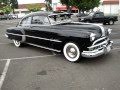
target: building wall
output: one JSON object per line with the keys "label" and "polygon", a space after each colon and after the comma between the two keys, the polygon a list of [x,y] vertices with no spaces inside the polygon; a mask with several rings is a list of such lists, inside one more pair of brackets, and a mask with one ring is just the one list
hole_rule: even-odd
{"label": "building wall", "polygon": [[18,9],[15,9],[15,12],[18,13],[28,13],[30,11],[26,8],[30,5],[40,5],[41,9],[43,7],[45,7],[45,3],[31,3],[27,4],[20,4],[18,5]]}
{"label": "building wall", "polygon": [[95,8],[96,12],[98,10],[103,12],[108,15],[108,14],[112,15],[110,14],[114,14],[118,15],[120,13],[119,10],[120,12],[119,8],[119,4],[108,4],[104,5],[100,5],[96,10]]}
{"label": "building wall", "polygon": [[40,5],[40,7],[45,7],[45,3],[32,3],[28,4],[19,4],[18,7],[20,9],[26,9],[28,5]]}
{"label": "building wall", "polygon": [[103,6],[102,9],[103,7],[103,12],[106,14],[118,14],[119,12],[119,4],[106,4],[108,5],[103,5]]}
{"label": "building wall", "polygon": [[119,8],[120,4],[119,6],[119,0],[101,0],[102,4],[101,6],[100,4],[100,10],[104,12],[106,14],[119,14]]}

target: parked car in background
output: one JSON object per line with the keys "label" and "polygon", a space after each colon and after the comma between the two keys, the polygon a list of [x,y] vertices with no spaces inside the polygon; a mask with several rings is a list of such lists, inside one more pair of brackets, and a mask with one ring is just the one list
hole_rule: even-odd
{"label": "parked car in background", "polygon": [[18,17],[18,15],[16,14],[8,14],[9,19],[17,19]]}
{"label": "parked car in background", "polygon": [[6,20],[17,19],[19,17],[15,14],[6,14],[2,13],[1,15],[0,13],[0,20]]}
{"label": "parked car in background", "polygon": [[91,12],[88,16],[80,17],[78,18],[80,22],[84,22],[97,23],[103,23],[104,25],[106,24],[113,25],[117,20],[118,22],[118,16],[114,16],[110,15],[111,16],[105,16],[103,12]]}
{"label": "parked car in background", "polygon": [[88,14],[82,13],[77,13],[76,15],[77,17],[81,17],[88,16]]}
{"label": "parked car in background", "polygon": [[0,20],[7,20],[8,19],[8,15],[6,14],[1,14],[0,16]]}
{"label": "parked car in background", "polygon": [[110,32],[111,34],[111,29],[104,28],[104,27],[99,25],[76,22],[71,21],[71,14],[65,13],[57,13],[59,14],[48,12],[37,12],[26,15],[23,19],[22,19],[16,27],[7,28],[5,36],[9,39],[13,40],[15,46],[18,47],[19,47],[25,43],[31,45],[42,48],[58,52],[63,52],[63,53],[67,60],[72,61],[70,62],[75,62],[79,61],[81,57],[85,57],[90,58],[99,56],[107,53],[110,52],[110,51],[112,47],[112,43],[113,43],[109,38]]}

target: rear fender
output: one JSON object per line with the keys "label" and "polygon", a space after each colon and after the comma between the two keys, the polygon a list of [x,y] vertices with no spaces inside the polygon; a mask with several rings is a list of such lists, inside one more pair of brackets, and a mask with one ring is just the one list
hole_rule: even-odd
{"label": "rear fender", "polygon": [[25,33],[23,29],[19,29],[13,28],[15,29],[8,29],[6,34],[8,35],[8,38],[14,40],[12,39],[17,40],[23,42],[27,41],[26,40]]}

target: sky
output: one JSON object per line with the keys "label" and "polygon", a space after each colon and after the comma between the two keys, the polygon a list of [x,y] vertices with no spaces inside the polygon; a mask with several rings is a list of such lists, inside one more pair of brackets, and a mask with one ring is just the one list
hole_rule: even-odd
{"label": "sky", "polygon": [[42,3],[46,0],[18,0],[19,5],[20,4],[24,4],[33,3]]}

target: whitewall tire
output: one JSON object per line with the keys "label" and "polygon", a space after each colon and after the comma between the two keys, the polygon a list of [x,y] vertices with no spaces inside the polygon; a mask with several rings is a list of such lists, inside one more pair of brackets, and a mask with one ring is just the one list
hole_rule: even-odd
{"label": "whitewall tire", "polygon": [[63,49],[63,53],[66,59],[71,62],[78,62],[81,56],[81,54],[79,46],[77,44],[70,42],[65,44]]}
{"label": "whitewall tire", "polygon": [[21,46],[21,42],[17,40],[13,40],[14,44],[16,47],[20,47]]}

